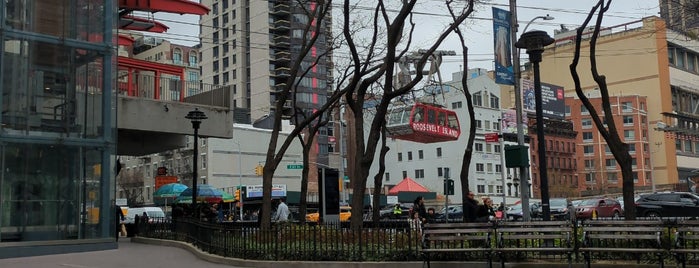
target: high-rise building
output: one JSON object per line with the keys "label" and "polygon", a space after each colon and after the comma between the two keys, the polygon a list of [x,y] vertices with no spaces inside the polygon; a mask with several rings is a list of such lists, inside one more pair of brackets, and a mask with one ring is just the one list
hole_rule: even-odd
{"label": "high-rise building", "polygon": [[[200,19],[201,58],[202,82],[223,86],[232,85],[234,107],[246,109],[252,122],[274,112],[277,88],[285,85],[292,65],[300,51],[305,34],[311,36],[318,34],[319,38],[302,64],[299,75],[310,68],[309,72],[302,78],[298,78],[299,85],[295,96],[288,96],[296,101],[296,107],[310,113],[325,103],[332,80],[331,60],[328,51],[331,16],[320,22],[305,14],[305,10],[316,10],[316,2],[308,1],[305,7],[300,7],[296,1],[284,0],[260,1],[238,0],[205,0],[201,2],[211,8],[211,12]],[[325,24],[321,32],[315,33],[312,26],[310,32],[304,32],[309,23],[313,25],[320,23]],[[317,65],[311,65],[316,59],[320,59]]]}
{"label": "high-rise building", "polygon": [[[297,59],[306,36],[318,36],[318,40],[312,46],[309,53],[302,61],[296,81],[295,95],[289,97],[285,105],[294,105],[295,112],[309,114],[326,103],[328,94],[332,89],[332,76],[330,42],[331,21],[330,10],[323,21],[317,21],[316,17],[306,15],[307,10],[315,10],[320,7],[313,1],[304,2],[303,8],[297,1],[283,0],[257,1],[243,0],[205,0],[201,3],[211,8],[211,13],[200,18],[201,62],[201,82],[231,87],[232,107],[237,118],[246,117],[248,122],[256,122],[265,117],[281,111],[275,111],[274,105],[278,99],[279,89],[287,85],[292,65]],[[333,125],[321,127],[313,143],[317,144],[310,152],[311,169],[309,177],[316,178],[318,173],[314,163],[329,166],[329,156],[335,149],[330,141]],[[322,25],[320,32],[316,32],[314,25]]]}
{"label": "high-rise building", "polygon": [[666,22],[667,27],[677,31],[699,33],[699,1],[695,0],[660,0],[660,15]]}

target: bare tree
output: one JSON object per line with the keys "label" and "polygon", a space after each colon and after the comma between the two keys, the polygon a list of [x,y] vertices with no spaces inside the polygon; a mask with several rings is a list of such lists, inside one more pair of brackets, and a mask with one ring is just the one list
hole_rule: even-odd
{"label": "bare tree", "polygon": [[136,169],[132,169],[125,172],[121,172],[117,181],[118,186],[122,189],[126,196],[127,203],[132,206],[139,205],[143,204],[143,196],[144,178],[142,174]]}
{"label": "bare tree", "polygon": [[[597,40],[599,36],[602,20],[611,3],[611,0],[599,0],[597,4],[593,7],[584,22],[577,30],[575,42],[575,49],[573,61],[570,66],[570,70],[574,83],[577,95],[589,112],[592,119],[601,135],[607,143],[618,164],[620,165],[622,173],[622,187],[624,203],[624,215],[626,219],[632,220],[636,218],[634,202],[634,181],[631,160],[632,159],[628,150],[629,146],[620,138],[613,115],[609,98],[609,93],[606,81],[606,77],[598,73],[596,57],[596,50]],[[592,36],[589,42],[589,47],[591,71],[594,80],[598,86],[601,94],[602,106],[605,118],[601,119],[597,110],[583,92],[579,76],[576,69],[580,58],[581,43],[583,34],[587,26],[596,12],[598,12]]]}
{"label": "bare tree", "polygon": [[[353,191],[352,202],[352,214],[361,216],[369,171],[373,162],[378,144],[385,121],[388,107],[394,99],[411,91],[423,79],[423,75],[420,71],[407,83],[396,88],[393,87],[393,74],[397,64],[410,48],[415,26],[412,17],[417,0],[406,0],[399,3],[390,3],[398,6],[392,9],[387,8],[387,1],[376,1],[374,8],[375,17],[373,21],[373,27],[366,55],[360,55],[356,40],[349,28],[350,16],[350,0],[345,0],[343,6],[343,14],[344,20],[343,31],[354,70],[352,76],[344,87],[349,89],[347,103],[350,110],[358,127],[354,129],[355,135],[354,146],[356,150],[353,171],[354,176],[351,182]],[[423,55],[416,63],[416,69],[422,70],[429,58],[449,35],[468,17],[473,9],[474,1],[467,1],[454,18],[452,23],[443,29],[428,47]],[[384,91],[376,100],[375,115],[371,122],[368,137],[364,133],[364,108],[365,100],[368,96],[368,89],[375,83],[381,83]],[[356,230],[362,228],[362,217],[351,217],[351,228]],[[374,53],[375,49],[379,44],[383,45],[380,56]],[[379,40],[380,33],[385,33],[385,40]],[[445,5],[454,5],[453,1],[445,1]],[[375,61],[375,57],[379,57],[380,61]]]}
{"label": "bare tree", "polygon": [[299,215],[302,217],[301,221],[305,221],[305,217],[307,210],[307,199],[308,185],[309,179],[308,179],[310,163],[309,157],[310,151],[313,146],[316,134],[321,127],[325,126],[329,122],[330,116],[323,117],[321,113],[321,116],[316,120],[307,128],[306,135],[297,135],[298,140],[302,146],[302,157],[303,163],[301,187]]}
{"label": "bare tree", "polygon": [[[473,105],[472,96],[468,88],[467,78],[466,74],[462,75],[461,85],[466,98],[468,113],[469,111],[469,127],[467,144],[464,153],[461,170],[459,178],[461,183],[462,201],[464,212],[462,216],[462,220],[466,220],[469,215],[475,215],[476,211],[475,212],[471,206],[466,205],[469,201],[467,200],[470,187],[468,177],[469,175],[473,152],[473,146],[476,134],[476,127],[475,110]],[[464,71],[468,70],[468,51],[463,34],[459,27],[455,31],[459,38],[462,50]],[[452,17],[456,16],[453,10],[449,9]]]}

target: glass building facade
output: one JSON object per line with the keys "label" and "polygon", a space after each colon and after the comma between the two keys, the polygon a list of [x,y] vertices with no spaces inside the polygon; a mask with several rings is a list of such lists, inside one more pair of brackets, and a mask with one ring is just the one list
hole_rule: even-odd
{"label": "glass building facade", "polygon": [[117,4],[111,0],[0,0],[0,28],[0,52],[0,108],[2,112],[0,119],[0,258],[114,248],[118,245],[114,241],[116,227],[114,203],[116,134],[116,95],[114,89],[116,17]]}

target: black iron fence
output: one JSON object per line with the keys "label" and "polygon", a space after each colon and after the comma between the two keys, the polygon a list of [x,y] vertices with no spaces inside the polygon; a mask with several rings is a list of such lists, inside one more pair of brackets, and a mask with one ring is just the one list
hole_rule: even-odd
{"label": "black iron fence", "polygon": [[[206,252],[226,257],[259,260],[294,261],[423,261],[421,233],[406,221],[388,221],[375,225],[371,222],[365,222],[364,228],[359,231],[352,230],[346,222],[334,224],[296,223],[275,223],[269,231],[260,230],[258,222],[211,223],[185,219],[174,221],[157,221],[139,226],[139,236],[187,242]],[[691,241],[676,241],[678,227],[688,225],[699,226],[699,220],[670,219],[657,221],[664,231],[660,234],[662,247],[667,250],[665,258],[667,263],[672,263],[676,257],[671,250],[680,247],[699,251],[699,239]],[[626,253],[607,254],[600,252],[593,255],[593,261],[615,261],[624,260],[639,263],[657,263],[657,255],[630,251]],[[508,257],[508,262],[559,262],[564,261],[559,254],[548,254],[544,252],[528,252],[522,251]],[[444,261],[487,261],[489,257],[494,261],[500,261],[497,254],[467,253],[444,253],[433,260]],[[585,221],[573,222],[570,233],[576,250],[572,261],[578,263],[583,262],[583,256],[577,249],[581,247],[585,230]],[[610,239],[609,245],[624,245],[630,248],[642,248],[648,246],[641,244],[629,245],[638,240],[618,241],[618,235]],[[687,264],[699,264],[699,254],[692,253],[687,256]],[[540,239],[522,239],[521,245],[538,244]],[[497,236],[497,223],[493,236]],[[561,241],[545,241],[554,244]],[[493,244],[494,250],[498,246]],[[598,221],[610,221],[606,219]]]}

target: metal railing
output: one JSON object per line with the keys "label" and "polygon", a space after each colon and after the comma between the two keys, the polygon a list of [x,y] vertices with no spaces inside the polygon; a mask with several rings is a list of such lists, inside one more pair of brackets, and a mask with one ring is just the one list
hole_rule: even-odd
{"label": "metal railing", "polygon": [[[172,221],[162,220],[140,226],[139,235],[145,237],[181,241],[189,243],[206,252],[226,257],[259,260],[284,261],[423,261],[422,246],[422,238],[419,230],[412,229],[406,220],[380,222],[377,226],[370,222],[365,222],[362,231],[355,231],[349,228],[349,223],[331,224],[300,223],[296,222],[277,223],[268,231],[262,231],[257,222],[211,223],[187,219]],[[674,263],[675,257],[670,250],[679,246],[675,241],[677,227],[689,224],[699,225],[699,221],[683,219],[666,219],[657,223],[665,230],[661,234],[665,263]],[[605,261],[623,261],[631,263],[657,264],[657,254],[630,251],[626,253],[594,253],[592,262]],[[490,254],[479,252],[446,252],[437,256],[431,255],[431,261],[451,261],[484,262],[491,258],[495,262],[499,261],[500,256],[496,253],[496,239],[492,239],[494,252]],[[506,262],[545,262],[560,263],[566,260],[559,254],[548,254],[544,252],[532,252],[522,251],[506,255]],[[572,226],[571,235],[575,250],[573,257],[573,263],[583,263],[583,255],[578,250],[581,246],[586,221],[575,221]],[[631,240],[625,242],[614,239],[609,241],[607,245],[623,245],[630,248],[642,248],[647,246]],[[542,241],[542,239],[522,239],[521,245],[538,245],[542,243],[557,243],[561,241]],[[683,248],[695,250],[699,249],[699,238],[698,240],[681,243]],[[693,253],[687,255],[687,264],[699,265],[699,254]],[[498,235],[496,223],[494,237]],[[595,221],[612,221],[610,218]]]}
{"label": "metal railing", "polygon": [[179,77],[165,75],[159,76],[155,76],[150,74],[136,73],[128,74],[124,73],[119,77],[117,85],[119,91],[119,95],[124,96],[144,98],[166,101],[190,103],[231,108],[231,85],[224,86],[202,83],[198,81],[194,81],[180,80]]}

